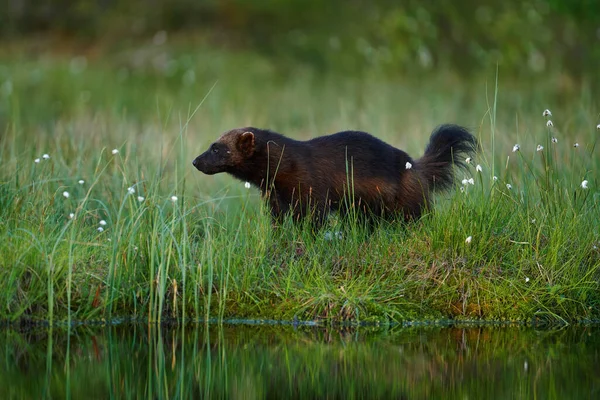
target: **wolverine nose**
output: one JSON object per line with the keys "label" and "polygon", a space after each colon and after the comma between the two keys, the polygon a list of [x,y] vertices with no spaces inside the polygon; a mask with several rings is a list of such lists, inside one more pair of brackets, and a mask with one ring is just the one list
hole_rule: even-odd
{"label": "wolverine nose", "polygon": [[198,158],[195,158],[192,163],[194,167],[198,168],[198,163],[199,165]]}

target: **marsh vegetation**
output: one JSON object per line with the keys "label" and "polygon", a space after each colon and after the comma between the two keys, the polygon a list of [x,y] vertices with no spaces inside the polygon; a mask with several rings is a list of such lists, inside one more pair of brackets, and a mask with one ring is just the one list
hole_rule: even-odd
{"label": "marsh vegetation", "polygon": [[[3,60],[1,165],[1,297],[3,319],[89,320],[128,317],[158,321],[167,318],[202,320],[211,317],[236,317],[370,321],[464,318],[468,319],[576,321],[597,318],[600,312],[599,281],[600,271],[598,189],[598,114],[590,94],[583,85],[567,101],[547,87],[537,90],[515,87],[494,75],[463,86],[444,79],[414,82],[367,76],[357,81],[313,74],[301,68],[286,79],[277,78],[268,61],[257,57],[225,54],[208,50],[193,59],[186,53],[176,54],[173,62],[186,68],[171,75],[153,70],[117,68],[106,60],[91,61],[80,57],[48,57],[37,63],[22,59]],[[227,176],[202,176],[191,165],[191,160],[224,130],[246,124],[273,128],[291,137],[306,138],[347,128],[365,130],[418,157],[433,127],[442,121],[468,125],[484,147],[449,195],[438,197],[432,210],[415,224],[385,223],[373,233],[331,217],[322,234],[314,235],[287,222],[275,233],[256,191]],[[542,115],[548,107],[553,115]]]}
{"label": "marsh vegetation", "polygon": [[[600,318],[599,115],[594,76],[597,45],[581,50],[578,64],[569,57],[578,47],[563,37],[592,39],[593,10],[581,17],[579,8],[558,2],[535,1],[474,10],[473,29],[493,23],[494,29],[466,36],[458,14],[447,8],[423,9],[413,4],[387,12],[383,3],[371,8],[358,2],[340,17],[339,27],[308,17],[319,8],[290,1],[289,9],[272,2],[260,7],[235,6],[236,15],[218,11],[224,3],[216,2],[203,29],[170,30],[168,22],[149,12],[134,18],[112,3],[106,13],[83,12],[85,24],[72,23],[72,9],[65,13],[65,26],[51,26],[43,37],[28,22],[45,15],[17,15],[0,31],[6,39],[0,53],[0,321],[54,321],[131,319],[152,321],[220,319],[230,317],[386,323],[413,320],[490,320],[537,322],[591,321]],[[480,142],[483,150],[471,160],[449,193],[436,197],[432,207],[417,223],[385,222],[372,232],[332,215],[318,235],[287,221],[274,231],[257,190],[227,176],[204,176],[190,162],[224,131],[241,126],[265,127],[301,140],[348,129],[365,131],[419,158],[433,128],[443,122],[467,126]],[[315,26],[264,39],[266,33],[248,26],[272,14],[281,16],[273,30],[312,20]],[[527,31],[527,42],[512,37],[524,9],[533,31]],[[442,47],[441,15],[455,46]],[[367,7],[364,25],[343,24]],[[389,38],[387,51],[376,43],[384,36]],[[233,45],[243,31],[247,40]],[[487,47],[478,41],[491,39]]]}

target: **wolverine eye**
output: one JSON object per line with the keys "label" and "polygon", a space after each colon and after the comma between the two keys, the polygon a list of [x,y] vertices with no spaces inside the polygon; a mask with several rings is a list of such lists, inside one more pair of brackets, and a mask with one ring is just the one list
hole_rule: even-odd
{"label": "wolverine eye", "polygon": [[213,154],[217,154],[219,151],[219,149],[215,146],[213,146],[211,150],[211,151]]}

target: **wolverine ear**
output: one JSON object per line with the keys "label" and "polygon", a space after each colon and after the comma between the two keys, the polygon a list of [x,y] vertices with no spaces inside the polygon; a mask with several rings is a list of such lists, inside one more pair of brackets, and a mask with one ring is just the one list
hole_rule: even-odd
{"label": "wolverine ear", "polygon": [[255,143],[254,136],[255,135],[251,132],[248,131],[241,134],[238,140],[237,146],[240,151],[247,156],[251,156],[254,152]]}

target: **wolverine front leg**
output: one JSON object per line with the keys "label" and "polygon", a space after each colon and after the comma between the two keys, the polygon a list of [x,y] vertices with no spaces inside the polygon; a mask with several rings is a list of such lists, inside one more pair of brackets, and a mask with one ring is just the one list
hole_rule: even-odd
{"label": "wolverine front leg", "polygon": [[289,203],[285,202],[280,196],[273,192],[270,192],[267,196],[269,204],[271,216],[275,225],[279,225],[282,224],[285,216],[289,211],[290,207]]}

